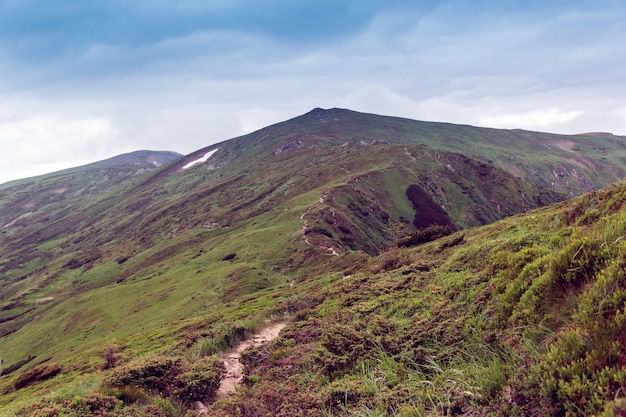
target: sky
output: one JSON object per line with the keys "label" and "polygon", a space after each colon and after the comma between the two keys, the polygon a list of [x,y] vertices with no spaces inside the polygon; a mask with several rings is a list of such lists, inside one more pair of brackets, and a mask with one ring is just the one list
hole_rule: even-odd
{"label": "sky", "polygon": [[340,107],[370,113],[499,128],[517,128],[567,134],[602,131],[626,136],[626,0],[384,0],[0,0],[0,183],[84,164],[139,149],[176,151],[185,154],[319,108]]}

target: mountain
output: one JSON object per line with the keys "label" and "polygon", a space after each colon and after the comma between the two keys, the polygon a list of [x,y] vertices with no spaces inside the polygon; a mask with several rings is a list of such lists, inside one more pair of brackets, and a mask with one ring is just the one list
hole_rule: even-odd
{"label": "mountain", "polygon": [[623,178],[626,159],[626,138],[608,133],[592,133],[576,135],[560,135],[520,130],[503,130],[414,120],[361,113],[343,109],[326,110],[317,108],[306,114],[234,140],[246,149],[246,155],[260,155],[269,148],[275,151],[286,150],[304,146],[334,146],[353,143],[380,143],[425,145],[433,149],[458,153],[494,166],[541,187],[576,195],[606,186]]}
{"label": "mountain", "polygon": [[159,151],[141,150],[115,156],[104,160],[39,176],[16,180],[0,184],[0,189],[10,188],[29,183],[33,183],[43,181],[48,181],[53,178],[63,177],[66,178],[71,174],[82,172],[91,175],[101,175],[101,177],[93,177],[107,181],[107,175],[117,174],[121,176],[127,175],[140,175],[148,170],[161,166],[181,157],[182,155],[175,152],[167,151]]}
{"label": "mountain", "polygon": [[183,155],[173,152],[143,150],[120,155],[101,161],[44,175],[9,182],[0,185],[0,235],[5,237],[25,234],[38,229],[55,218],[64,216],[69,212],[79,210],[111,189],[127,181],[138,177],[154,169],[178,159]]}
{"label": "mountain", "polygon": [[[435,322],[466,317],[465,304],[450,304],[452,312],[439,312],[457,286],[468,294],[478,284],[483,298],[471,312],[490,320],[496,308],[512,309],[525,289],[524,277],[509,291],[506,270],[518,271],[535,255],[559,252],[574,234],[599,221],[592,213],[613,213],[622,204],[613,190],[587,199],[572,216],[565,198],[614,183],[623,177],[624,138],[602,134],[568,136],[423,122],[360,113],[339,109],[316,109],[304,115],[200,150],[143,173],[125,158],[2,186],[0,198],[0,350],[4,371],[0,379],[0,406],[15,411],[33,399],[66,384],[73,394],[49,394],[69,398],[96,389],[110,400],[128,395],[135,410],[155,393],[130,391],[127,382],[120,388],[106,386],[118,372],[137,373],[135,358],[170,372],[163,400],[192,404],[176,395],[189,381],[211,372],[194,368],[204,355],[229,349],[273,317],[286,315],[293,323],[286,331],[308,333],[279,343],[307,343],[321,358],[285,345],[269,357],[258,357],[258,378],[267,378],[283,353],[301,355],[311,365],[291,364],[312,378],[300,394],[311,400],[310,413],[323,408],[315,392],[328,385],[330,406],[345,393],[345,407],[365,407],[360,393],[348,404],[349,390],[365,383],[354,367],[374,365],[345,358],[345,347],[371,355],[373,346],[364,340],[373,335],[381,357],[414,354],[420,343],[440,347],[423,332],[444,330]],[[457,346],[471,336],[451,326],[458,339],[449,339],[449,356],[441,358],[426,348],[423,363],[402,359],[403,373],[426,372],[429,366],[450,367],[463,358]],[[488,373],[491,355],[478,339],[508,336],[514,329],[460,321],[465,326],[478,326],[470,346],[485,350],[473,365]],[[414,346],[380,344],[385,328],[392,339],[415,331]],[[510,299],[497,299],[503,306],[489,304],[489,294],[512,291]],[[508,379],[511,374],[508,357],[502,356],[495,363]],[[416,284],[407,294],[397,278],[409,276]],[[343,348],[324,344],[344,333],[348,337]],[[502,396],[506,386],[499,375],[492,392]],[[530,233],[537,217],[541,219],[542,235]],[[322,324],[335,311],[337,329]],[[348,332],[350,316],[365,320]],[[385,293],[401,304],[382,303]],[[556,202],[545,211],[519,215]],[[325,363],[348,361],[334,370]],[[585,273],[593,274],[606,264],[599,263]],[[51,409],[63,406],[48,396]],[[413,311],[409,317],[394,318],[403,311]],[[395,384],[400,389],[412,391],[412,385]],[[232,416],[232,408],[213,411]],[[143,154],[140,158],[149,167],[152,159]],[[378,329],[378,320],[393,320]],[[396,411],[414,399],[409,395]],[[442,241],[428,242],[457,231]],[[481,391],[470,389],[474,399]],[[555,334],[562,328],[550,325]]]}

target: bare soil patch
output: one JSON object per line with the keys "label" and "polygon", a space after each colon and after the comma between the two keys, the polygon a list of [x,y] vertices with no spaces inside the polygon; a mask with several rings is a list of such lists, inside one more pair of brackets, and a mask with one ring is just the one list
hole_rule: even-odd
{"label": "bare soil patch", "polygon": [[239,360],[243,351],[249,347],[256,346],[266,343],[276,338],[280,332],[286,325],[286,323],[275,323],[253,335],[253,337],[244,341],[231,351],[224,353],[223,358],[226,371],[218,391],[218,396],[226,395],[234,393],[236,388],[240,383],[243,377],[243,365]]}

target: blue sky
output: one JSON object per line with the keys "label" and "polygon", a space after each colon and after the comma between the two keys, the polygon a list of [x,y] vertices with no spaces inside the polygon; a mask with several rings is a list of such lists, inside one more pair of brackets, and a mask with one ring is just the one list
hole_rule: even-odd
{"label": "blue sky", "polygon": [[74,166],[139,149],[174,150],[185,154],[207,146],[307,112],[314,107],[342,107],[360,111],[435,121],[568,133],[607,131],[626,136],[626,9],[626,0],[561,1],[469,0],[446,1],[300,0],[0,0],[0,182]]}

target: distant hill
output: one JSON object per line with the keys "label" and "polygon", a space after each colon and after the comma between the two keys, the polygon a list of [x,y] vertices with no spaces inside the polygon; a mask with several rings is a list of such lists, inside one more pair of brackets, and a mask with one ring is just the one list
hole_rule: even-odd
{"label": "distant hill", "polygon": [[[249,357],[250,387],[258,377],[273,387],[290,410],[329,410],[343,416],[378,405],[393,397],[398,410],[419,400],[412,413],[445,414],[457,410],[495,410],[492,398],[519,395],[534,382],[509,383],[525,359],[540,363],[539,346],[550,344],[573,316],[558,309],[556,299],[576,301],[579,294],[621,249],[620,220],[602,220],[603,213],[613,215],[623,206],[616,188],[567,202],[570,197],[606,187],[624,177],[625,138],[607,134],[563,135],[424,122],[336,109],[315,109],[305,115],[184,155],[143,151],[1,187],[0,191],[0,353],[5,371],[0,377],[0,406],[14,411],[61,386],[75,386],[78,375],[93,379],[90,390],[127,401],[127,414],[134,412],[163,395],[185,408],[193,404],[174,395],[183,383],[207,355],[231,348],[270,318],[286,315],[293,322],[289,336],[272,349],[272,359],[262,352]],[[136,357],[157,362],[178,375],[170,374],[160,393],[144,392],[144,400],[123,397],[140,392],[103,385],[112,368],[131,364]],[[587,249],[585,225],[611,230],[612,245],[590,246],[602,260],[575,261]],[[293,366],[306,380],[296,380],[298,395],[288,400],[274,377],[289,379],[282,366]],[[551,268],[577,284],[559,282],[528,292],[540,275]],[[526,303],[545,313],[528,316],[529,340],[515,338]],[[259,411],[270,405],[260,385],[250,392]],[[421,385],[433,387],[431,404],[413,394]],[[528,398],[513,399],[523,412],[533,413]],[[379,362],[395,367],[384,384]],[[236,409],[215,405],[216,415],[232,415]],[[454,378],[456,364],[473,379]],[[521,350],[494,343],[500,339],[522,346]],[[61,413],[63,400],[47,404]],[[241,395],[226,404],[241,406]],[[308,345],[311,351],[299,351],[294,345]],[[449,379],[465,389],[451,389]],[[361,352],[363,361],[347,351]],[[276,409],[258,414],[277,415]]]}
{"label": "distant hill", "polygon": [[0,184],[0,190],[13,187],[27,183],[31,183],[79,172],[95,171],[108,169],[119,170],[130,168],[135,168],[135,175],[139,175],[150,169],[169,163],[183,156],[175,152],[167,151],[157,151],[141,150],[115,156],[101,161],[98,161],[84,165],[34,177],[20,179]]}
{"label": "distant hill", "polygon": [[182,155],[178,153],[169,151],[157,151],[141,150],[115,156],[104,160],[69,169],[55,173],[54,175],[60,175],[68,173],[89,171],[93,170],[110,168],[119,169],[125,167],[135,167],[139,168],[158,167],[171,162],[180,158]]}
{"label": "distant hill", "polygon": [[143,150],[116,156],[105,160],[40,176],[13,181],[0,185],[0,236],[14,236],[34,230],[48,222],[71,211],[78,211],[94,199],[100,197],[111,189],[183,156],[174,152],[154,151]]}

